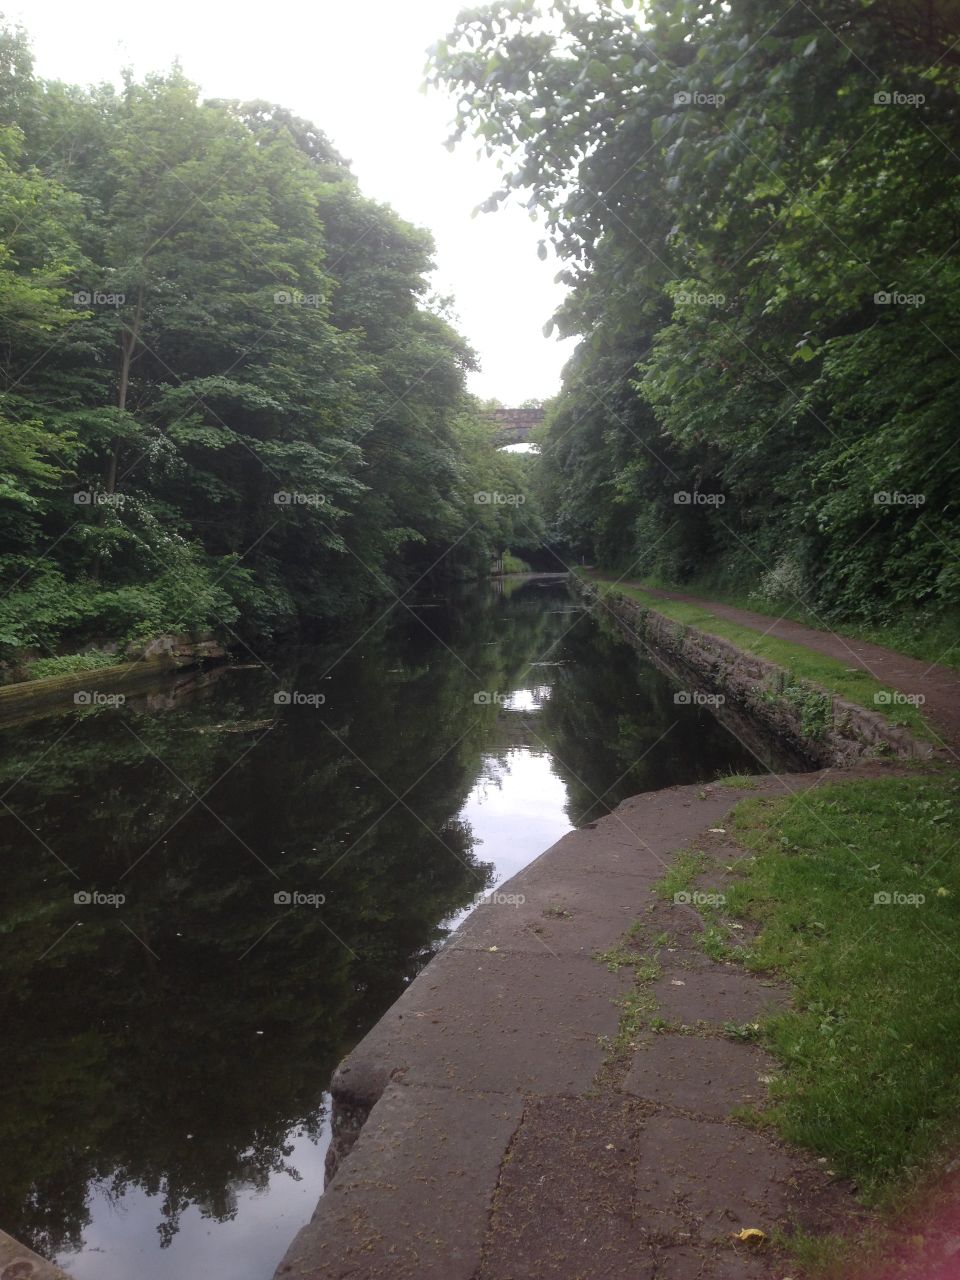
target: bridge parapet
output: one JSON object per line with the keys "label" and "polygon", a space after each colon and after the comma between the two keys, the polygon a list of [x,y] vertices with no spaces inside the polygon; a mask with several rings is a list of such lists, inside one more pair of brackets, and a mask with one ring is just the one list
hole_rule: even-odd
{"label": "bridge parapet", "polygon": [[500,447],[510,444],[527,442],[532,431],[544,421],[545,411],[541,408],[527,407],[514,409],[508,408],[495,408],[484,414],[484,418],[494,426]]}

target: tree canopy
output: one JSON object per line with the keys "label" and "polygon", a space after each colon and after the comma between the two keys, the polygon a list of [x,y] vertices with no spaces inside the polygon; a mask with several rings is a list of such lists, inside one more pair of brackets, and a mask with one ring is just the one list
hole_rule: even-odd
{"label": "tree canopy", "polygon": [[463,12],[454,31],[432,51],[431,80],[457,95],[456,140],[471,132],[505,165],[505,183],[487,204],[527,195],[565,264],[562,276],[572,291],[554,320],[562,333],[581,335],[543,446],[556,531],[584,553],[622,569],[784,592],[828,614],[872,620],[955,607],[960,587],[955,403],[960,336],[956,307],[960,226],[960,51],[955,0],[912,6],[897,0],[819,0],[785,8],[768,0],[655,0],[635,11],[631,0],[603,6],[512,0]]}
{"label": "tree canopy", "polygon": [[426,575],[447,579],[485,571],[502,548],[505,508],[476,501],[475,494],[524,485],[520,466],[500,453],[464,383],[475,354],[428,300],[431,236],[362,194],[347,164],[317,127],[270,102],[204,101],[181,71],[84,90],[35,77],[25,33],[7,28],[0,37],[0,567],[6,588],[0,607],[0,657],[187,629],[216,628],[234,642],[353,611],[402,591]]}

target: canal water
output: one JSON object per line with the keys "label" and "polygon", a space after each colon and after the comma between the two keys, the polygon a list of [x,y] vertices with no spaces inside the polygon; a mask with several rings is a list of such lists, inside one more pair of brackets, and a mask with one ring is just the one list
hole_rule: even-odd
{"label": "canal water", "polygon": [[280,649],[116,705],[99,697],[93,672],[88,706],[1,731],[0,779],[2,1096],[0,1103],[0,1226],[84,1280],[267,1280],[321,1192],[328,1127],[327,1083],[336,1064],[393,1002],[484,892],[503,882],[572,827],[593,820],[638,791],[760,768],[757,758],[702,705],[676,702],[677,686],[582,609],[563,582],[533,577],[394,607],[385,619],[320,646]]}

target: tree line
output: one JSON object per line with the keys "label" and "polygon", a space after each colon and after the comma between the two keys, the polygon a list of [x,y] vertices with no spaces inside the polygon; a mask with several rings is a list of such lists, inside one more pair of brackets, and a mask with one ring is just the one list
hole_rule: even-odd
{"label": "tree line", "polygon": [[476,357],[448,319],[450,302],[430,296],[431,237],[362,193],[348,165],[316,126],[269,102],[205,101],[181,71],[85,89],[37,78],[24,31],[0,30],[0,544],[0,661],[15,675],[23,655],[59,655],[109,639],[124,645],[167,631],[216,629],[229,640],[274,634],[362,609],[418,582],[483,574],[505,547],[538,540],[536,514],[476,500],[476,493],[523,491],[523,464],[501,452],[464,383]]}
{"label": "tree line", "polygon": [[543,442],[552,535],[597,561],[624,571],[802,602],[824,617],[880,622],[943,619],[956,609],[960,584],[956,394],[960,355],[957,246],[960,241],[960,59],[955,6],[942,0],[817,0],[787,7],[770,0],[656,0],[635,11],[631,0],[590,7],[567,0],[508,0],[463,12],[454,31],[433,49],[429,80],[457,96],[456,140],[472,132],[508,175],[486,207],[520,195],[539,215],[562,263],[569,294],[554,320],[562,333],[581,336]]}

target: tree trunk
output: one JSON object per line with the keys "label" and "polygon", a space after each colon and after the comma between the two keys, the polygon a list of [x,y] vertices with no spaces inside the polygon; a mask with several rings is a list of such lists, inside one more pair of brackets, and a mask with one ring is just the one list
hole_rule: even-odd
{"label": "tree trunk", "polygon": [[[138,345],[142,316],[144,290],[142,284],[138,287],[137,298],[132,325],[121,330],[120,341],[121,358],[119,371],[117,407],[122,411],[126,410],[132,361]],[[111,495],[116,492],[119,467],[120,438],[113,441],[104,482],[106,493]],[[94,582],[99,582],[102,554],[98,550],[92,568],[91,577]],[[102,504],[98,513],[98,523],[102,528],[106,519],[106,504]]]}

